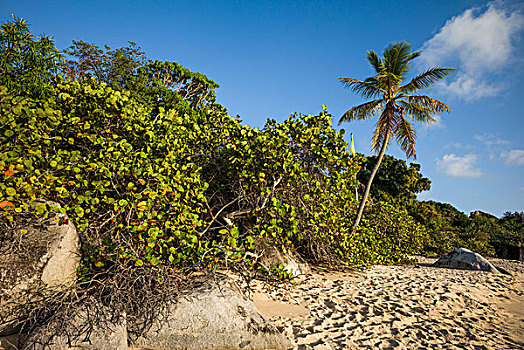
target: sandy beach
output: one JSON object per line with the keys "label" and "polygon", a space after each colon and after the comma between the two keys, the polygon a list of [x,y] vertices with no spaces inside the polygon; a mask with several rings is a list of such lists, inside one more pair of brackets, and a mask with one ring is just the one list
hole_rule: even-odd
{"label": "sandy beach", "polygon": [[407,266],[375,266],[367,269],[344,272],[332,272],[319,268],[314,269],[310,274],[298,277],[293,284],[271,289],[259,282],[253,282],[251,297],[258,309],[274,323],[294,344],[293,349],[503,349],[524,349],[524,262],[491,259],[496,266],[503,268],[512,275],[439,268],[429,266],[435,259],[417,257],[419,264]]}

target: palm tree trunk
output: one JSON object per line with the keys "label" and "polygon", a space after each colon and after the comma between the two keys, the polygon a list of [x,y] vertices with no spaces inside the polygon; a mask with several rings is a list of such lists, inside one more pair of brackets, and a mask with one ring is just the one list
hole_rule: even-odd
{"label": "palm tree trunk", "polygon": [[370,191],[371,185],[380,165],[386,150],[388,143],[389,135],[389,131],[388,131],[384,140],[384,143],[379,153],[379,156],[367,182],[365,191],[360,204],[357,215],[354,225],[352,229],[352,236],[356,233],[358,225],[359,225],[367,199]]}

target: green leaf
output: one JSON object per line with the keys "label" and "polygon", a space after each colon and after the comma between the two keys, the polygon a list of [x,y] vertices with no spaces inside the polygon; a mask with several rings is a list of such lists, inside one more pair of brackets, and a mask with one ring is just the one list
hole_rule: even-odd
{"label": "green leaf", "polygon": [[75,206],[75,210],[74,208],[76,214],[78,215],[76,216],[83,217],[84,215],[84,209],[78,206],[76,208]]}
{"label": "green leaf", "polygon": [[6,190],[5,190],[8,196],[14,196],[16,195],[16,191],[15,189],[11,187],[7,187]]}

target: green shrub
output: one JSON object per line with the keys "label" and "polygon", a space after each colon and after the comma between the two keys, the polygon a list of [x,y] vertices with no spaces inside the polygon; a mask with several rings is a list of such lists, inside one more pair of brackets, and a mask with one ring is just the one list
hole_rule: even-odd
{"label": "green shrub", "polygon": [[489,255],[495,254],[492,244],[494,238],[505,236],[505,231],[503,227],[498,224],[496,218],[490,218],[478,217],[470,218],[449,204],[441,203],[430,201],[413,203],[408,209],[417,222],[424,226],[428,234],[424,244],[424,250],[426,254],[433,255],[437,254],[440,255],[461,247],[469,249],[480,254]]}
{"label": "green shrub", "polygon": [[382,202],[374,205],[366,214],[361,227],[357,232],[356,236],[352,238],[350,244],[352,248],[353,255],[350,261],[355,264],[363,261],[369,264],[395,264],[409,261],[409,255],[420,253],[423,247],[423,243],[426,239],[426,232],[424,227],[414,221],[404,208],[399,207],[386,202]]}

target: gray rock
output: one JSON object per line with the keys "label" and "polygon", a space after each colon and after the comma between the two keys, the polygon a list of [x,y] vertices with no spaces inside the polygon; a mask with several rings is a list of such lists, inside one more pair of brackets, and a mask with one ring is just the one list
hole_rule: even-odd
{"label": "gray rock", "polygon": [[489,271],[495,273],[500,273],[500,271],[488,261],[483,257],[479,254],[464,248],[459,248],[443,256],[436,261],[432,266],[440,267],[472,270]]}
{"label": "gray rock", "polygon": [[[24,306],[43,300],[46,296],[66,289],[74,283],[79,260],[79,237],[73,224],[69,222],[67,216],[59,213],[60,204],[49,202],[42,202],[38,205],[51,205],[56,206],[53,218],[38,220],[29,224],[27,228],[27,233],[16,232],[12,236],[11,242],[4,242],[0,248],[0,335],[8,335],[17,332],[17,320],[24,317],[28,310],[24,310]],[[14,243],[17,248],[13,249]]]}
{"label": "gray rock", "polygon": [[93,300],[90,300],[79,305],[66,310],[62,309],[48,322],[35,329],[28,337],[22,349],[25,350],[60,350],[73,349],[96,350],[128,350],[126,320],[124,316],[119,317],[108,308]]}
{"label": "gray rock", "polygon": [[292,274],[294,277],[311,272],[308,264],[300,259],[300,257],[290,252],[282,253],[276,246],[266,244],[264,240],[255,239],[255,242],[257,254],[261,255],[259,262],[265,269],[269,270],[271,266],[276,266],[283,265],[285,271]]}
{"label": "gray rock", "polygon": [[222,277],[219,279],[203,278],[199,284],[167,306],[166,313],[154,320],[152,326],[141,336],[130,342],[133,347],[157,350],[180,349],[190,349],[194,350],[207,349],[285,349],[290,347],[290,342],[264,316],[260,314],[251,301],[244,297],[236,285],[231,280]]}

